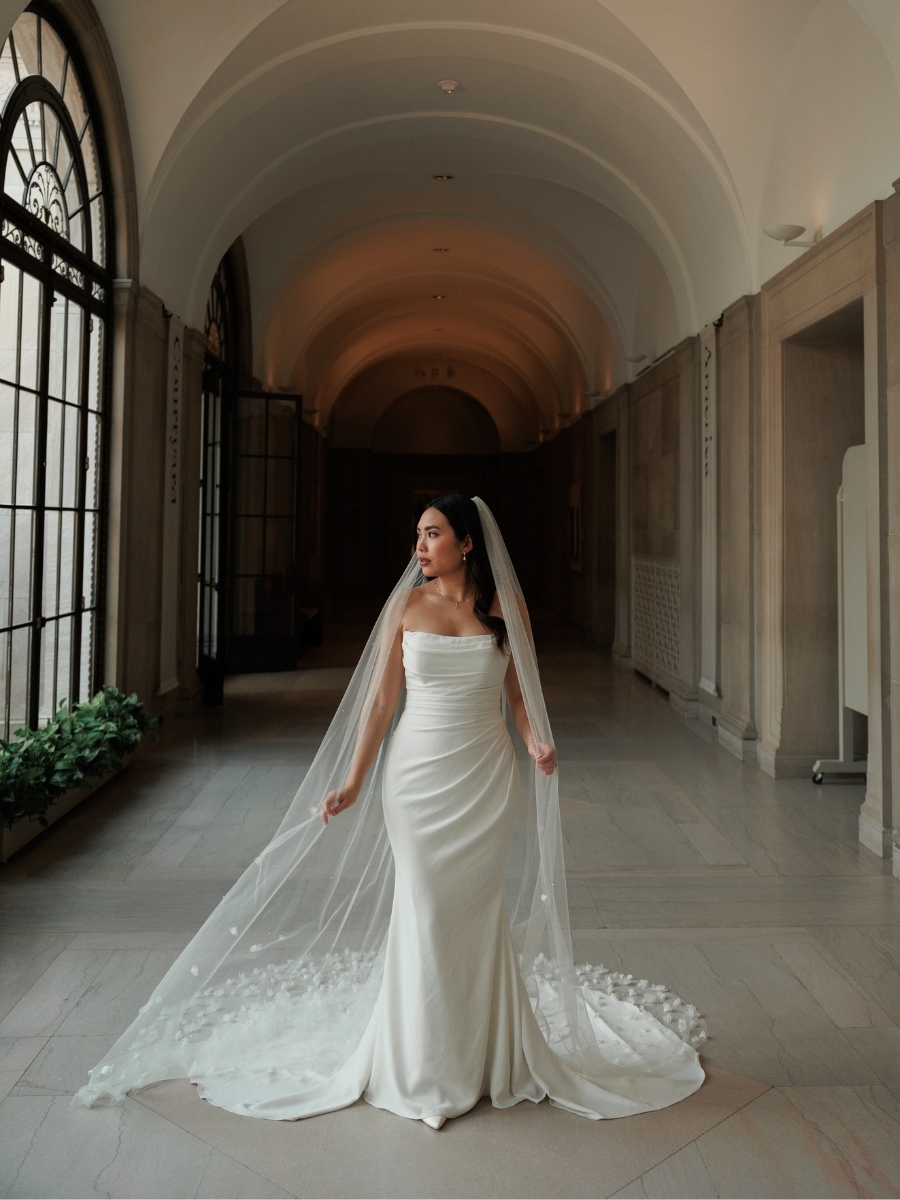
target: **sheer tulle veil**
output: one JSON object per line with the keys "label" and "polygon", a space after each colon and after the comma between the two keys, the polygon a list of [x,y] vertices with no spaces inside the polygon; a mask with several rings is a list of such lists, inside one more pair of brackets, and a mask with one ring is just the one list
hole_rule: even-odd
{"label": "sheer tulle veil", "polygon": [[[348,1060],[359,1043],[378,996],[383,952],[393,897],[393,862],[382,811],[383,764],[389,732],[355,805],[325,827],[318,814],[323,797],[346,779],[361,725],[376,692],[411,590],[425,582],[414,557],[385,603],[329,729],[275,836],[231,888],[165,975],[134,1019],[72,1101],[87,1106],[119,1103],[126,1094],[162,1080],[244,1072],[291,1073],[300,1093],[323,1086]],[[557,772],[548,777],[537,771],[514,733],[522,757],[520,809],[507,867],[507,905],[521,971],[546,1042],[570,1067],[599,1082],[613,1075],[654,1075],[679,1069],[705,1033],[694,1009],[645,981],[574,965],[568,918]],[[487,551],[532,732],[539,741],[553,742],[542,691],[530,625],[521,590],[497,524],[485,503],[476,497]],[[648,1039],[647,1049],[617,1053],[619,1040],[604,1019],[603,998],[614,996],[657,1016],[666,1036]]]}

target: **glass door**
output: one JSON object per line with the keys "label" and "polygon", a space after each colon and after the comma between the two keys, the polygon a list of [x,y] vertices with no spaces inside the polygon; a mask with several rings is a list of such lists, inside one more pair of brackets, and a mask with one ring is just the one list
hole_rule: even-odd
{"label": "glass door", "polygon": [[228,671],[236,672],[295,670],[299,653],[297,510],[299,397],[249,391],[237,395],[233,425],[233,486],[231,496],[231,539],[229,573],[229,602]]}
{"label": "glass door", "polygon": [[209,365],[205,371],[202,409],[200,499],[200,527],[198,581],[198,672],[206,687],[208,701],[222,703],[225,668],[225,565],[227,545],[227,433],[228,425],[226,373],[220,368]]}

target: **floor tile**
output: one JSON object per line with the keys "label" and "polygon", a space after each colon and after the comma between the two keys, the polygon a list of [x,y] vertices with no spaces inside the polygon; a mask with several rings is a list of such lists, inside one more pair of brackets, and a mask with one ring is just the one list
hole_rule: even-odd
{"label": "floor tile", "polygon": [[900,922],[900,894],[897,881],[889,877],[749,877],[742,875],[732,878],[656,880],[590,883],[589,889],[608,925],[662,926],[763,924],[821,926],[894,924]]}
{"label": "floor tile", "polygon": [[877,1076],[892,1092],[900,1102],[900,1028],[890,1028],[862,1028],[845,1030],[845,1034],[850,1042],[871,1067]]}
{"label": "floor tile", "polygon": [[806,877],[818,875],[858,875],[866,873],[855,853],[849,853],[832,838],[819,832],[807,818],[788,803],[760,808],[757,804],[730,807],[706,814],[732,846],[762,875],[797,875]]}
{"label": "floor tile", "polygon": [[857,983],[891,1018],[896,1025],[900,1025],[900,928],[895,923],[890,925],[852,925],[848,927],[823,925],[815,930],[816,938]]}
{"label": "floor tile", "polygon": [[0,932],[0,1020],[10,1011],[72,941],[72,933],[48,933]]}
{"label": "floor tile", "polygon": [[33,1036],[29,1037],[6,1037],[0,1038],[0,1071],[8,1072],[13,1071],[24,1072],[31,1064],[47,1042],[47,1036]]}
{"label": "floor tile", "polygon": [[468,1114],[447,1123],[437,1135],[422,1124],[359,1103],[339,1112],[296,1122],[257,1121],[238,1117],[201,1101],[193,1087],[182,1081],[157,1085],[139,1094],[140,1101],[298,1197],[592,1197],[609,1195],[695,1139],[702,1132],[763,1093],[762,1085],[714,1069],[700,1091],[673,1108],[616,1121],[590,1121],[544,1104],[523,1103],[500,1111],[483,1102]]}
{"label": "floor tile", "polygon": [[180,953],[179,949],[165,950],[116,950],[111,952],[107,961],[58,1027],[57,1032],[62,1035],[122,1033],[138,1015],[138,1010]]}
{"label": "floor tile", "polygon": [[212,1150],[196,1194],[196,1200],[281,1200],[292,1195],[219,1151]]}
{"label": "floor tile", "polygon": [[165,1198],[193,1197],[200,1186],[211,1153],[208,1145],[130,1098],[121,1106],[91,1110],[71,1105],[68,1096],[8,1096],[0,1106],[0,1195],[7,1197],[56,1197],[65,1200],[70,1197]]}
{"label": "floor tile", "polygon": [[711,865],[732,865],[745,864],[746,860],[709,821],[700,822],[683,822],[678,824],[679,831],[689,840],[705,861]]}
{"label": "floor tile", "polygon": [[697,1144],[693,1143],[667,1159],[615,1194],[614,1200],[679,1200],[689,1196],[694,1200],[716,1199],[720,1194],[715,1188]]}
{"label": "floor tile", "polygon": [[80,1087],[89,1082],[88,1072],[103,1058],[117,1036],[111,1032],[104,1035],[63,1036],[57,1034],[50,1038],[21,1076],[15,1090],[17,1094],[74,1094]]}
{"label": "floor tile", "polygon": [[165,931],[107,931],[97,930],[75,934],[70,943],[70,948],[74,950],[117,950],[124,949],[135,950],[152,949],[181,951],[190,939],[190,934]]}
{"label": "floor tile", "polygon": [[247,762],[223,765],[208,781],[155,845],[135,866],[135,873],[147,868],[170,868],[179,865],[250,770],[251,766]]}
{"label": "floor tile", "polygon": [[846,974],[826,960],[825,954],[812,944],[781,943],[775,940],[774,945],[779,954],[838,1027],[892,1026],[893,1022]]}
{"label": "floor tile", "polygon": [[27,1037],[48,1035],[54,1032],[90,985],[110,956],[107,951],[80,951],[64,950],[0,1023],[0,1037]]}
{"label": "floor tile", "polygon": [[718,1195],[730,1197],[894,1197],[900,1192],[900,1104],[885,1087],[879,1085],[872,1087],[826,1087],[773,1089],[698,1139],[698,1147]]}
{"label": "floor tile", "polygon": [[594,811],[568,818],[564,831],[567,847],[566,864],[574,871],[584,871],[602,867],[655,866],[663,867],[704,866],[705,861],[678,826],[659,805],[645,804],[638,809],[621,807],[612,804],[592,805]]}

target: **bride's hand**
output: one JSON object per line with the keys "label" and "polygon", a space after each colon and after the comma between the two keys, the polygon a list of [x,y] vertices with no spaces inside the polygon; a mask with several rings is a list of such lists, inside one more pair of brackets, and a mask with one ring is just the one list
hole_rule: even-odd
{"label": "bride's hand", "polygon": [[535,762],[536,767],[546,775],[552,775],[557,765],[557,755],[554,747],[550,744],[538,742],[530,745],[528,749]]}
{"label": "bride's hand", "polygon": [[329,819],[336,816],[354,804],[358,798],[360,789],[352,785],[345,785],[341,788],[330,791],[326,796],[321,806],[321,815],[324,825],[328,824]]}

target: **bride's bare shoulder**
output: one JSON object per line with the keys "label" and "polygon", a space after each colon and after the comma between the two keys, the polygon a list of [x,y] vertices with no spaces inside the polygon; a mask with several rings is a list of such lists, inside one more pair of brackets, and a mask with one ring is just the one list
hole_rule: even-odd
{"label": "bride's bare shoulder", "polygon": [[403,615],[403,623],[408,624],[409,618],[420,610],[423,603],[427,601],[427,594],[423,585],[405,589],[398,593],[397,600],[398,607],[402,609]]}

